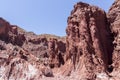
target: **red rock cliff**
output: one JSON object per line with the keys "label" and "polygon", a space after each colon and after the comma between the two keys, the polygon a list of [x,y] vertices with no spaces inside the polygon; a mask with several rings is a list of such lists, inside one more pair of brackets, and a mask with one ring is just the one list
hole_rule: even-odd
{"label": "red rock cliff", "polygon": [[110,31],[107,20],[106,13],[102,10],[99,8],[95,6],[89,6],[91,5],[84,3],[80,2],[75,5],[73,10],[72,10],[71,14],[68,18],[68,25],[66,30],[67,34],[66,45],[67,45],[66,49],[67,48],[66,60],[70,60],[71,64],[69,65],[73,65],[73,68],[80,73],[82,77],[87,79],[94,80],[95,78],[96,73],[105,72],[108,66],[111,62],[111,56],[110,58],[111,52],[111,42],[109,41],[110,35]]}
{"label": "red rock cliff", "polygon": [[113,59],[113,65],[112,63],[113,69],[112,76],[114,76],[115,80],[119,80],[120,74],[119,75],[120,67],[120,1],[119,0],[115,0],[115,1],[111,7],[108,13],[108,18],[110,25],[111,30],[113,34],[114,40],[113,42],[114,48],[112,55],[113,53],[112,61]]}
{"label": "red rock cliff", "polygon": [[108,13],[107,14],[101,9],[95,6],[91,6],[91,5],[85,3],[79,2],[75,5],[73,10],[68,18],[68,24],[66,30],[67,35],[66,38],[66,42],[64,38],[47,36],[48,37],[42,37],[39,35],[37,35],[32,32],[27,32],[23,30],[17,26],[13,25],[11,25],[6,21],[4,19],[0,18],[0,79],[3,80],[36,80],[50,80],[48,79],[55,80],[119,80],[120,76],[120,43],[120,26],[119,28],[120,22],[120,18],[119,14],[120,8],[119,9],[120,1],[116,0],[111,7]]}

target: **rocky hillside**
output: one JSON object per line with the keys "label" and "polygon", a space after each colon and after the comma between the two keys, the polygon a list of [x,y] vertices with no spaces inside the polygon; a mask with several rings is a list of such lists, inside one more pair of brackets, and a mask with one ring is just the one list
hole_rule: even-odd
{"label": "rocky hillside", "polygon": [[[50,77],[54,76],[52,71],[51,68],[58,67],[59,67],[64,64],[64,60],[60,60],[63,59],[63,56],[66,51],[65,45],[66,46],[64,38],[62,38],[54,36],[49,35],[49,37],[48,39],[46,35],[37,35],[31,32],[27,32],[24,30],[15,25],[10,25],[9,22],[6,21],[2,18],[0,18],[0,80],[39,80],[43,75],[46,76]],[[55,60],[55,62],[52,61]],[[61,41],[62,40],[64,41]]]}
{"label": "rocky hillside", "polygon": [[80,2],[74,5],[74,9],[72,10],[70,15],[68,18],[67,22],[68,24],[66,30],[66,34],[68,34],[64,37],[61,37],[53,35],[47,34],[36,35],[35,33],[31,32],[27,32],[19,27],[15,25],[12,25],[8,22],[2,18],[0,18],[0,80],[50,80],[48,79],[55,80],[119,80],[120,78],[120,26],[119,28],[120,22],[120,11],[119,4],[120,6],[120,1],[116,0],[111,7],[108,13],[101,9],[96,6],[93,6],[86,3]]}

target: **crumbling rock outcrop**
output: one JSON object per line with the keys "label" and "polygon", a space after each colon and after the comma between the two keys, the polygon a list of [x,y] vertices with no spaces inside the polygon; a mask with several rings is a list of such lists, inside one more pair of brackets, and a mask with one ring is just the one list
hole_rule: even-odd
{"label": "crumbling rock outcrop", "polygon": [[113,54],[113,59],[112,57],[113,61],[113,64],[112,65],[114,69],[113,68],[112,76],[116,77],[115,78],[115,80],[119,80],[120,74],[119,75],[120,67],[120,11],[119,13],[120,9],[120,1],[118,0],[116,0],[111,7],[108,13],[108,18],[110,25],[111,30],[113,34],[114,39],[113,43],[114,47]]}
{"label": "crumbling rock outcrop", "polygon": [[[49,54],[50,56],[49,55],[50,59],[50,67],[52,68],[57,67],[61,67],[59,66],[64,65],[64,58],[63,53],[65,53],[65,48],[66,48],[64,43],[60,41],[57,41],[57,39],[51,38],[50,39],[48,45]],[[63,48],[64,48],[64,49],[63,50]]]}
{"label": "crumbling rock outcrop", "polygon": [[41,61],[44,62],[45,65],[49,65],[51,68],[54,67],[52,68],[56,67],[60,67],[62,63],[63,65],[64,63],[64,55],[66,51],[66,46],[64,42],[55,38],[50,38],[50,40],[45,39],[47,38],[42,37],[42,38],[38,36],[35,37],[30,39],[27,39],[27,43],[26,41],[22,47],[23,48],[28,51],[32,54],[38,58],[40,58]]}
{"label": "crumbling rock outcrop", "polygon": [[57,67],[61,67],[59,66],[63,65],[64,59],[64,55],[63,55],[66,51],[65,43],[62,41],[56,38],[57,39],[53,38],[51,39],[55,40],[51,43],[58,47],[54,48],[56,49],[49,48],[52,46],[48,44],[51,41],[44,37],[42,37],[31,32],[27,32],[23,30],[17,26],[15,25],[11,25],[6,21],[4,19],[0,18],[0,79],[3,80],[38,80],[43,77],[45,76],[48,77],[53,77],[54,75],[50,65],[57,65],[54,63],[50,61],[52,60],[51,55],[54,55],[50,53],[52,52],[55,53],[56,58],[53,59],[58,63],[57,66]]}
{"label": "crumbling rock outcrop", "polygon": [[84,78],[92,80],[95,80],[96,74],[97,73],[105,72],[108,66],[111,62],[111,57],[107,56],[112,54],[111,51],[111,42],[107,40],[111,39],[110,38],[110,31],[107,20],[106,13],[102,10],[99,8],[94,6],[90,6],[90,5],[85,3],[79,2],[74,6],[74,10],[72,10],[71,14],[68,18],[68,26],[66,30],[67,34],[66,48],[67,51],[66,56],[66,60],[71,60],[71,64],[69,65],[73,65],[73,69],[75,69],[80,74],[81,79]]}
{"label": "crumbling rock outcrop", "polygon": [[74,9],[72,10],[67,22],[68,24],[66,30],[67,36],[62,38],[60,37],[54,36],[48,35],[50,34],[44,35],[36,35],[35,33],[31,32],[27,32],[24,30],[15,25],[11,25],[10,23],[6,21],[2,18],[0,18],[0,80],[48,80],[49,78],[46,77],[53,77],[51,78],[49,79],[55,80],[119,80],[120,78],[120,45],[120,26],[119,28],[120,22],[119,23],[120,15],[119,9],[120,7],[120,1],[116,0],[113,4],[112,6],[107,14],[101,9],[95,6],[92,6],[88,4],[81,2],[77,2],[79,3],[75,4]]}
{"label": "crumbling rock outcrop", "polygon": [[6,21],[4,19],[0,18],[0,39],[6,42],[7,43],[11,43],[15,45],[22,46],[26,39],[25,38],[24,34],[19,34],[19,32],[17,30],[17,26],[13,25],[11,25]]}
{"label": "crumbling rock outcrop", "polygon": [[27,52],[23,50],[21,50],[23,49],[17,46],[13,46],[13,45],[9,43],[10,44],[5,44],[3,43],[5,42],[0,42],[4,44],[5,50],[0,50],[0,79],[3,80],[16,80],[14,79],[19,80],[23,79],[27,80],[34,79],[39,80],[39,79],[42,75],[43,73],[41,72],[41,68],[38,68],[42,65],[38,65],[37,61],[39,60]]}

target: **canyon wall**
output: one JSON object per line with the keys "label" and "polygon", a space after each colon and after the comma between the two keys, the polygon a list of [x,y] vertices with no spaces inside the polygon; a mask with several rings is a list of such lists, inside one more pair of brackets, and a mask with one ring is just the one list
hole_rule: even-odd
{"label": "canyon wall", "polygon": [[107,71],[108,65],[112,63],[112,56],[111,58],[112,52],[112,40],[110,40],[111,38],[110,39],[111,34],[107,20],[106,13],[102,10],[99,8],[95,6],[89,6],[91,5],[84,3],[80,2],[75,5],[73,10],[72,10],[71,14],[68,18],[68,26],[66,30],[67,34],[66,45],[67,45],[66,47],[67,51],[66,56],[66,60],[71,60],[71,64],[69,65],[74,65],[73,68],[81,74],[82,74],[81,76],[87,79],[94,80],[96,73],[99,73]]}
{"label": "canyon wall", "polygon": [[74,5],[74,7],[67,21],[66,36],[61,38],[61,37],[52,36],[48,35],[36,35],[35,33],[31,32],[27,32],[19,27],[15,25],[12,25],[8,22],[2,18],[0,18],[0,80],[50,80],[48,79],[55,80],[119,80],[120,78],[120,44],[120,26],[119,28],[120,22],[120,9],[119,4],[120,6],[120,1],[116,0],[111,7],[107,13],[103,10],[102,9],[95,6],[92,6],[86,3],[80,2]]}
{"label": "canyon wall", "polygon": [[114,49],[112,54],[113,54],[112,58],[113,62],[112,67],[114,68],[112,73],[110,74],[113,76],[115,76],[115,80],[119,80],[120,75],[119,70],[120,72],[120,1],[118,0],[116,0],[111,7],[107,15],[108,16],[108,20],[110,24],[111,31],[113,34],[113,39],[114,37],[113,43]]}

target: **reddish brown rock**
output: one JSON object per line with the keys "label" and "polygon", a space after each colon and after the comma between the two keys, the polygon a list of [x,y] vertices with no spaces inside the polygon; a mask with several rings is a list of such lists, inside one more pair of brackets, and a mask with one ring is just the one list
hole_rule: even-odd
{"label": "reddish brown rock", "polygon": [[16,47],[11,44],[7,44],[3,46],[7,47],[6,48],[6,50],[1,50],[0,53],[0,79],[3,80],[7,80],[11,79],[15,80],[15,79],[19,80],[23,79],[28,80],[32,79],[36,80],[39,80],[43,74],[42,75],[41,68],[42,68],[41,65],[38,65],[37,60],[38,59],[34,57],[34,56],[23,50],[21,48],[16,46]]}
{"label": "reddish brown rock", "polygon": [[2,18],[0,18],[0,39],[4,40],[8,40],[8,34],[11,29],[10,24]]}
{"label": "reddish brown rock", "polygon": [[65,53],[65,49],[62,48],[66,48],[63,42],[59,41],[58,40],[54,38],[50,38],[48,45],[48,48],[50,60],[50,67],[52,68],[57,67],[61,67],[59,66],[64,64],[64,55],[63,57],[62,53]]}
{"label": "reddish brown rock", "polygon": [[111,45],[109,40],[110,32],[109,27],[107,21],[106,13],[102,10],[99,8],[94,6],[90,6],[90,5],[85,3],[79,2],[74,6],[74,10],[72,10],[71,14],[68,19],[68,26],[66,30],[67,34],[67,39],[66,43],[67,47],[67,54],[66,59],[68,60],[70,59],[72,64],[70,65],[74,65],[74,69],[80,74],[82,74],[80,79],[84,78],[92,80],[95,80],[96,73],[98,73],[105,72],[109,63],[110,59],[108,56],[109,55],[111,55],[110,46]]}
{"label": "reddish brown rock", "polygon": [[73,10],[72,10],[71,14],[68,18],[68,25],[66,30],[67,36],[66,35],[66,40],[65,42],[65,37],[61,38],[62,37],[52,36],[48,34],[44,35],[37,35],[32,32],[27,32],[24,30],[15,25],[11,25],[6,21],[4,19],[0,18],[0,80],[41,80],[39,79],[46,80],[50,80],[48,79],[55,80],[119,80],[120,74],[120,69],[119,71],[120,65],[120,54],[119,56],[120,50],[120,42],[119,13],[119,9],[120,1],[116,0],[112,6],[107,14],[108,18],[106,17],[106,13],[98,7],[89,5],[85,3],[79,2],[75,5]]}
{"label": "reddish brown rock", "polygon": [[113,69],[112,76],[114,76],[115,80],[119,80],[120,74],[119,73],[120,69],[119,71],[120,65],[120,11],[119,13],[120,9],[120,1],[119,0],[115,0],[115,1],[111,7],[108,13],[108,19],[110,23],[110,27],[113,34],[114,40],[113,42],[114,48],[112,55],[113,53],[113,65],[112,63]]}
{"label": "reddish brown rock", "polygon": [[17,26],[10,25],[8,22],[1,18],[0,19],[0,39],[6,42],[7,43],[11,43],[17,45],[22,46],[26,39],[25,38],[24,34],[19,34],[17,30]]}

